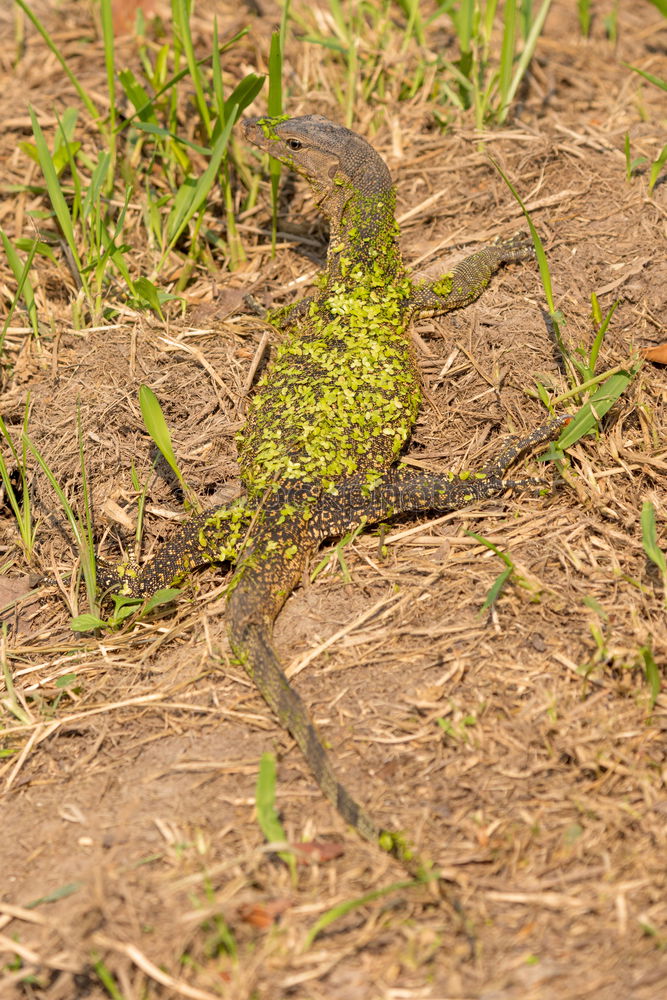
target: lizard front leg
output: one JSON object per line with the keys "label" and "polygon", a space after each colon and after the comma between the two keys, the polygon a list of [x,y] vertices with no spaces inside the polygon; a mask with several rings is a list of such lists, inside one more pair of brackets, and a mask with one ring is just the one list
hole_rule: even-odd
{"label": "lizard front leg", "polygon": [[477,472],[451,473],[436,473],[403,467],[393,468],[369,481],[368,474],[357,474],[340,483],[335,494],[327,493],[320,498],[320,509],[311,529],[317,540],[343,534],[362,523],[371,524],[404,513],[436,511],[441,513],[462,509],[474,502],[502,495],[509,489],[526,489],[545,485],[543,480],[528,477],[520,479],[505,478],[506,473],[519,457],[537,445],[556,438],[571,417],[558,418],[540,426],[527,436],[510,439],[495,462]]}
{"label": "lizard front leg", "polygon": [[177,585],[193,570],[198,567],[228,560],[235,562],[238,558],[249,526],[252,520],[253,512],[240,503],[230,507],[219,506],[189,519],[178,527],[150,561],[141,568],[132,562],[111,566],[98,567],[98,581],[102,589],[115,591],[131,597],[149,596],[161,589]]}
{"label": "lizard front leg", "polygon": [[534,255],[533,245],[530,237],[522,232],[508,239],[499,241],[482,249],[462,261],[449,273],[434,281],[418,282],[414,284],[409,303],[414,310],[413,315],[415,319],[436,315],[466,306],[477,298],[488,284],[493,274],[505,263],[529,258]]}

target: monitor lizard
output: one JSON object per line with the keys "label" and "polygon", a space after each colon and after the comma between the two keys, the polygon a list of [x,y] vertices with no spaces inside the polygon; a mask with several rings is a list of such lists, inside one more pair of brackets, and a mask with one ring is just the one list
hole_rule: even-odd
{"label": "monitor lizard", "polygon": [[523,235],[483,248],[435,281],[412,281],[402,261],[395,218],[395,189],[386,163],[363,137],[316,114],[289,119],[285,117],[246,119],[242,124],[246,139],[307,179],[331,228],[327,263],[316,295],[268,313],[270,321],[284,334],[273,360],[259,380],[237,443],[244,496],[229,506],[213,508],[185,522],[144,567],[128,564],[116,568],[115,580],[125,594],[146,595],[178,582],[199,565],[228,560],[237,564],[227,592],[230,647],[280,721],[299,746],[321,790],[354,829],[414,870],[416,857],[400,834],[383,830],[341,784],[302,699],[285,676],[271,639],[274,619],[301,578],[309,558],[323,540],[404,512],[452,511],[515,488],[534,487],[538,480],[505,478],[510,465],[533,447],[556,437],[567,418],[553,419],[524,437],[511,439],[493,464],[477,472],[436,473],[405,466],[398,457],[409,438],[421,400],[420,376],[407,331],[413,319],[459,308],[476,299],[501,264],[531,256],[531,242]]}

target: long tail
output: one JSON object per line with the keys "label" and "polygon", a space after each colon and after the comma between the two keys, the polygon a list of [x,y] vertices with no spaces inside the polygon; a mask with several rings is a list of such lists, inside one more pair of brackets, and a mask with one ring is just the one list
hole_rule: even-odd
{"label": "long tail", "polygon": [[419,878],[430,877],[431,866],[422,862],[399,833],[380,828],[337,779],[330,757],[323,745],[304,703],[285,675],[272,643],[272,625],[287,596],[297,584],[306,564],[311,541],[307,522],[296,513],[292,518],[281,514],[269,531],[258,529],[252,547],[241,561],[230,586],[228,601],[228,623],[230,640],[233,651],[282,725],[296,741],[322,792],[343,818],[359,835],[393,856],[412,874]]}
{"label": "long tail", "polygon": [[230,603],[230,638],[233,650],[284,728],[288,730],[300,748],[321,790],[341,815],[364,839],[376,843],[380,841],[380,831],[364,810],[337,779],[329,757],[310,718],[304,703],[285,675],[271,641],[268,624],[243,621],[244,616],[235,614],[235,602],[233,594]]}

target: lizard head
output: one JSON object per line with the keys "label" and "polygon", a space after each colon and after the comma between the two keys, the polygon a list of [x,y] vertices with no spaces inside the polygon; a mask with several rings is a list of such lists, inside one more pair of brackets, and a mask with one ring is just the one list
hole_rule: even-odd
{"label": "lizard head", "polygon": [[388,192],[392,189],[392,180],[387,166],[379,155],[365,139],[348,129],[333,122],[321,115],[310,115],[294,118],[285,117],[245,119],[242,123],[245,138],[306,178],[315,190],[323,196],[347,187],[366,196]]}

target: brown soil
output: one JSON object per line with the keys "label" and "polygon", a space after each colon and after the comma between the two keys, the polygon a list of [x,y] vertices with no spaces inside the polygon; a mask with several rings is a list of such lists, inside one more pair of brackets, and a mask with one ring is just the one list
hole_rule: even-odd
{"label": "brown soil", "polygon": [[[399,1000],[539,1000],[576,998],[656,1000],[667,995],[667,696],[651,707],[642,649],[650,646],[664,682],[667,647],[663,583],[642,549],[641,502],[655,503],[662,548],[667,547],[665,369],[647,364],[593,436],[573,447],[571,470],[547,498],[511,497],[459,514],[391,525],[383,558],[375,531],[364,534],[344,552],[352,583],[335,562],[292,596],[278,622],[277,643],[286,666],[312,657],[295,680],[333,751],[344,783],[385,823],[407,831],[445,875],[461,909],[455,914],[435,884],[400,888],[347,913],[305,948],[306,934],[325,910],[404,878],[399,867],[349,831],[319,792],[305,763],[228,651],[224,621],[225,568],[199,577],[181,600],[149,623],[98,639],[71,636],[69,618],[86,609],[68,524],[42,472],[33,475],[39,541],[32,565],[24,563],[9,506],[0,509],[0,569],[11,600],[18,576],[43,572],[55,578],[12,608],[4,651],[27,722],[17,720],[3,694],[2,816],[0,929],[1,997],[107,998],[93,963],[103,961],[123,999],[197,997]],[[242,419],[246,380],[264,327],[238,308],[238,290],[278,301],[324,256],[324,233],[305,189],[297,183],[278,258],[267,248],[268,198],[243,228],[251,262],[235,274],[201,272],[188,291],[188,312],[165,321],[129,312],[106,328],[73,329],[67,266],[38,263],[38,304],[48,330],[38,346],[19,311],[8,334],[2,417],[17,432],[29,391],[31,437],[72,499],[81,502],[76,421],[80,413],[100,549],[113,558],[131,535],[136,509],[130,466],[149,484],[143,559],[169,531],[182,509],[170,475],[154,458],[136,402],[140,383],[152,385],[163,405],[186,477],[206,503],[221,502],[237,488],[233,432]],[[581,39],[573,3],[556,0],[533,72],[511,124],[482,138],[518,185],[547,246],[556,297],[571,348],[592,342],[591,292],[605,309],[620,300],[601,352],[599,371],[626,362],[632,351],[667,339],[667,182],[647,196],[648,170],[626,181],[623,143],[629,132],[633,156],[655,157],[665,142],[665,95],[625,68],[627,62],[667,79],[667,23],[649,3],[620,3],[617,45],[606,40],[602,23],[613,4],[598,3],[591,40]],[[410,457],[433,468],[480,466],[512,431],[525,432],[545,417],[540,403],[527,394],[536,380],[567,390],[535,265],[504,269],[476,305],[418,328],[429,400],[415,429]],[[396,175],[406,257],[437,273],[472,246],[521,228],[516,206],[465,122],[444,135],[433,127],[432,108],[420,97],[390,106],[373,139]],[[61,70],[30,27],[24,58],[14,67],[13,10],[0,10],[0,153],[4,185],[37,179],[18,143],[29,139],[28,100],[52,128],[54,111],[74,102]],[[278,755],[277,801],[289,841],[341,845],[345,853],[299,865],[297,881],[266,847],[253,810],[258,758],[269,749]],[[94,91],[105,93],[103,51],[96,40],[81,51],[80,34],[93,38],[87,4],[34,4]],[[332,94],[317,88],[302,45],[290,41],[290,112],[340,113]],[[512,557],[517,571],[490,613],[479,610],[503,563],[465,532],[480,532]],[[237,57],[239,75],[257,66],[277,14],[257,15]],[[12,238],[32,233],[26,213],[44,202],[31,193],[5,197],[0,224]],[[220,1],[196,21],[203,52],[210,44],[214,9],[229,34],[252,16]],[[9,302],[16,284],[7,268],[0,273],[0,294]],[[371,115],[360,103],[356,128],[367,133]],[[236,941],[236,958],[225,950],[226,932]]]}

